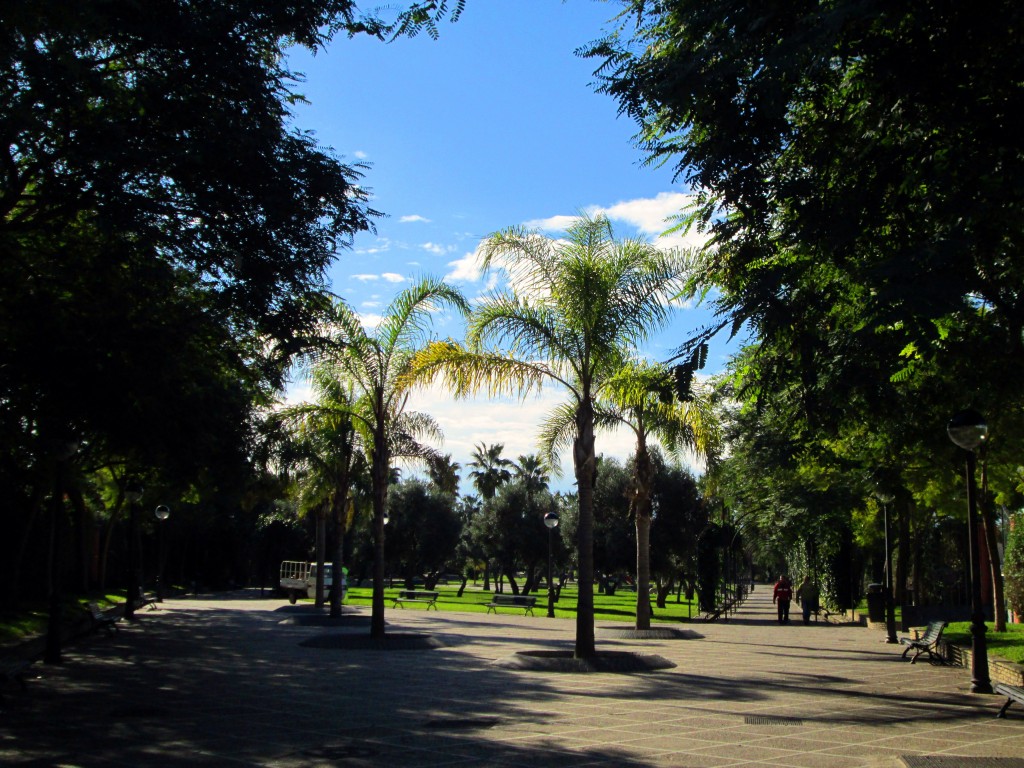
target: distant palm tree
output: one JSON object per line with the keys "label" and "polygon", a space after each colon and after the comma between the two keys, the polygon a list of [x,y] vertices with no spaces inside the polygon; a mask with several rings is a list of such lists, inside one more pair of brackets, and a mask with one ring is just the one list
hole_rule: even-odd
{"label": "distant palm tree", "polygon": [[453,461],[451,454],[444,454],[428,461],[428,474],[431,482],[440,492],[453,497],[458,496],[460,478],[459,474],[460,464]]}
{"label": "distant palm tree", "polygon": [[625,365],[609,383],[605,399],[600,404],[602,425],[622,424],[632,430],[636,438],[636,447],[630,497],[630,511],[635,521],[637,536],[637,589],[636,630],[650,629],[650,533],[652,517],[652,494],[655,469],[648,448],[650,438],[656,438],[671,455],[678,459],[683,451],[689,451],[709,461],[714,461],[721,449],[721,430],[706,389],[691,387],[690,398],[683,403],[672,397],[672,374],[664,367],[640,362]]}
{"label": "distant palm tree", "polygon": [[475,446],[469,466],[474,467],[470,474],[474,485],[486,501],[493,498],[498,488],[512,479],[512,472],[509,468],[515,466],[512,461],[501,456],[504,444],[494,444],[489,446],[482,442]]}
{"label": "distant palm tree", "polygon": [[328,517],[333,521],[336,531],[336,546],[333,555],[333,586],[330,602],[330,614],[335,617],[341,616],[343,551],[345,533],[351,522],[349,491],[354,467],[360,457],[361,441],[354,419],[355,398],[353,385],[338,380],[330,369],[320,366],[311,371],[310,378],[315,399],[310,403],[303,403],[282,410],[275,418],[292,434],[290,455],[282,457],[285,463],[303,469],[302,492],[303,506],[317,511],[317,566],[316,605],[321,606],[324,600],[324,529]]}
{"label": "distant palm tree", "polygon": [[372,331],[366,331],[357,312],[341,301],[335,305],[329,330],[332,352],[322,364],[340,381],[351,382],[358,397],[353,416],[362,431],[370,458],[375,542],[371,620],[371,636],[382,639],[385,634],[384,607],[384,519],[392,458],[401,456],[426,458],[436,452],[424,448],[417,440],[422,436],[440,437],[436,422],[426,415],[406,411],[410,381],[407,376],[415,354],[427,342],[432,313],[440,307],[449,306],[466,316],[470,307],[460,292],[442,281],[428,278],[400,293],[387,308],[378,326]]}
{"label": "distant palm tree", "polygon": [[547,490],[550,477],[550,468],[546,460],[537,454],[519,455],[518,461],[514,463],[515,471],[515,477],[523,482],[528,494]]}
{"label": "distant palm tree", "polygon": [[669,297],[679,293],[683,264],[676,252],[664,252],[639,239],[615,241],[608,218],[581,216],[568,228],[566,239],[552,240],[535,231],[514,228],[492,235],[481,247],[485,269],[498,262],[509,271],[510,289],[493,292],[474,311],[468,324],[466,344],[439,341],[427,347],[417,358],[415,373],[424,378],[441,375],[457,397],[485,390],[492,394],[527,394],[547,380],[566,388],[574,427],[573,454],[579,509],[577,541],[579,578],[575,657],[590,658],[596,654],[594,634],[593,497],[596,457],[594,435],[596,397],[633,348],[670,317]]}

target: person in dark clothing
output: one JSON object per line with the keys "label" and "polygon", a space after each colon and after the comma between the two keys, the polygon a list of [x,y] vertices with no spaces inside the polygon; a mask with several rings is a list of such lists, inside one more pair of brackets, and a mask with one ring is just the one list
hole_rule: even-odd
{"label": "person in dark clothing", "polygon": [[793,594],[792,584],[783,573],[774,586],[773,601],[777,606],[778,616],[778,620],[780,624],[788,623],[789,619],[789,609]]}
{"label": "person in dark clothing", "polygon": [[801,584],[796,591],[796,597],[798,604],[802,607],[803,623],[809,625],[811,614],[816,614],[819,609],[819,592],[817,586],[811,581],[810,576],[805,576]]}

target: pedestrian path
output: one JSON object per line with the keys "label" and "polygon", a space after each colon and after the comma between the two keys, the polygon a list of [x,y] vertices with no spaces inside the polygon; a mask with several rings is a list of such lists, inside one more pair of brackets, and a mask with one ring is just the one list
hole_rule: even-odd
{"label": "pedestrian path", "polygon": [[366,610],[347,608],[340,625],[328,625],[307,606],[260,598],[258,591],[165,601],[160,611],[146,612],[114,637],[98,634],[67,650],[62,667],[38,669],[26,695],[8,694],[0,709],[0,766],[386,766],[390,768],[448,766],[790,766],[1023,767],[1024,715],[1019,709],[998,721],[999,698],[970,694],[966,670],[900,660],[900,648],[885,644],[885,634],[855,626],[776,621],[769,588],[760,585],[735,615],[722,622],[686,624],[686,631],[669,638],[637,640],[597,628],[598,650],[660,655],[676,666],[644,674],[529,672],[500,664],[520,651],[572,649],[575,622],[530,616],[387,610],[389,636],[431,639],[387,650],[345,641],[369,633]]}

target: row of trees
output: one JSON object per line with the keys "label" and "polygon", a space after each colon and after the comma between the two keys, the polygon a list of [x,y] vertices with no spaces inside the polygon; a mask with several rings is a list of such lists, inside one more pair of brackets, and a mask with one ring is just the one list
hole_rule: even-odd
{"label": "row of trees", "polygon": [[[551,493],[542,460],[537,455],[521,456],[518,464],[502,457],[500,444],[478,447],[469,475],[479,495],[462,496],[440,485],[433,471],[428,482],[417,478],[395,482],[389,491],[386,560],[386,572],[411,588],[419,579],[431,590],[441,577],[460,576],[464,590],[469,579],[482,580],[484,589],[502,590],[505,579],[514,595],[539,590],[547,554],[548,533],[542,519],[549,511],[559,515],[555,559],[562,582],[575,570],[576,562],[577,501],[574,494]],[[656,586],[657,602],[662,605],[676,587],[692,592],[696,588],[696,542],[707,525],[706,508],[690,472],[667,464],[656,451],[653,455],[652,506],[656,512],[650,544],[652,583]],[[601,456],[595,492],[595,568],[602,586],[609,589],[622,579],[632,580],[636,573],[637,537],[629,501],[635,468]],[[346,561],[358,582],[368,578],[372,555],[371,515],[363,513],[351,521]],[[505,476],[490,492],[487,468],[504,467]],[[459,465],[446,462],[457,473]]]}
{"label": "row of trees", "polygon": [[[595,654],[593,628],[595,431],[621,423],[633,428],[638,442],[629,509],[637,523],[637,590],[646,597],[649,580],[649,538],[653,468],[646,442],[656,433],[671,452],[686,449],[713,456],[718,448],[718,433],[708,401],[686,389],[684,401],[674,396],[672,374],[665,368],[637,361],[631,352],[670,317],[669,298],[678,290],[686,261],[679,252],[663,252],[640,240],[615,240],[608,219],[581,217],[568,229],[566,240],[553,241],[535,232],[512,229],[492,235],[482,246],[485,269],[500,263],[509,281],[473,310],[455,288],[428,278],[397,296],[375,329],[364,329],[357,315],[343,302],[336,303],[323,331],[329,342],[322,347],[310,373],[322,400],[283,415],[329,417],[328,431],[349,436],[342,451],[332,436],[329,462],[348,457],[325,481],[332,498],[329,507],[341,543],[349,504],[351,447],[360,442],[370,469],[375,547],[371,634],[384,637],[384,528],[391,462],[398,457],[438,461],[437,454],[419,438],[436,435],[436,426],[429,416],[406,411],[410,388],[440,378],[457,398],[478,393],[524,395],[548,381],[561,387],[569,397],[540,427],[540,444],[550,467],[558,464],[559,451],[571,447],[577,486],[576,555],[579,589],[576,654],[583,658]],[[443,305],[467,317],[466,342],[429,340],[431,313]],[[500,463],[479,469],[482,486],[490,493],[504,477]],[[638,625],[649,625],[647,601],[638,599]],[[340,568],[341,549],[337,551],[335,568]]]}
{"label": "row of trees", "polygon": [[[137,567],[141,522],[118,548],[119,521],[126,513],[172,501],[179,515],[196,510],[206,531],[236,531],[259,505],[269,485],[259,471],[260,417],[281,388],[296,352],[315,343],[318,324],[330,302],[326,270],[357,233],[371,228],[374,216],[362,178],[367,168],[343,162],[290,122],[296,77],[286,68],[285,48],[298,44],[317,50],[339,33],[387,37],[434,29],[439,14],[460,13],[461,4],[407,2],[388,19],[362,13],[352,0],[260,1],[238,5],[171,0],[145,6],[124,0],[64,3],[29,0],[4,10],[0,44],[0,379],[0,587],[3,609],[43,588],[58,607],[61,588],[74,572],[76,588],[98,588],[113,569],[122,583],[136,581],[119,566]],[[140,508],[124,502],[129,481],[146,488]]]}
{"label": "row of trees", "polygon": [[[1016,35],[1024,8],[999,0],[985,13],[950,3],[781,2],[742,9],[722,2],[626,0],[623,27],[581,52],[600,61],[599,84],[635,120],[651,162],[671,162],[699,195],[683,225],[706,229],[710,245],[695,257],[658,251],[645,241],[615,241],[606,219],[580,218],[561,241],[512,228],[486,240],[485,265],[506,270],[508,284],[473,309],[452,287],[429,279],[398,297],[376,330],[326,292],[324,270],[351,237],[372,224],[359,166],[342,163],[289,123],[292,77],[282,64],[285,43],[320,47],[334,34],[430,32],[464,3],[411,3],[390,27],[343,0],[253,3],[231,8],[168,0],[157,13],[118,0],[67,5],[26,1],[4,18],[0,121],[6,140],[0,192],[0,421],[5,603],[17,595],[28,562],[53,562],[48,586],[54,606],[70,563],[84,587],[99,584],[93,547],[99,522],[112,542],[130,478],[144,480],[143,509],[176,499],[211,531],[235,533],[260,520],[279,521],[285,469],[302,477],[303,499],[334,532],[339,562],[348,523],[364,496],[372,510],[374,561],[373,634],[383,635],[384,513],[394,461],[435,459],[433,420],[405,409],[411,387],[443,380],[454,394],[525,394],[548,382],[562,388],[567,399],[540,428],[542,452],[552,459],[571,449],[577,490],[576,558],[580,587],[576,655],[592,656],[599,433],[606,425],[627,424],[638,440],[629,483],[639,589],[652,577],[647,539],[659,520],[648,441],[656,435],[666,450],[690,449],[711,459],[703,497],[723,504],[735,530],[760,543],[762,564],[829,568],[839,600],[862,572],[853,552],[871,550],[878,488],[894,496],[900,568],[909,575],[923,541],[945,542],[945,519],[963,519],[961,460],[943,432],[950,414],[968,405],[987,415],[993,436],[985,456],[986,524],[994,540],[994,509],[1019,507],[1024,327],[1022,296],[1021,80]],[[670,297],[709,298],[719,319],[680,347],[674,370],[636,360],[633,351],[671,316]],[[690,387],[708,338],[727,330],[749,341],[712,396]],[[319,396],[307,409],[263,420],[296,355],[303,353]],[[428,319],[440,307],[467,317],[465,340],[433,340]],[[727,459],[711,406],[730,402]],[[918,591],[937,580],[919,568],[908,582]],[[121,551],[136,569],[137,535]],[[370,482],[359,488],[363,460]]]}
{"label": "row of trees", "polygon": [[721,331],[749,334],[747,347],[733,362],[721,390],[738,405],[730,418],[730,457],[715,475],[716,490],[745,523],[776,568],[834,556],[848,565],[831,570],[835,593],[844,604],[850,600],[850,554],[879,552],[876,489],[894,496],[899,599],[908,585],[920,601],[946,580],[925,565],[950,562],[960,574],[967,557],[945,530],[953,519],[962,535],[964,514],[962,457],[944,433],[952,414],[970,406],[986,416],[992,433],[985,457],[987,495],[984,514],[990,553],[997,553],[997,510],[1020,508],[1024,355],[1022,228],[1021,61],[1009,59],[1024,11],[1014,2],[993,2],[983,10],[953,3],[787,2],[748,4],[678,0],[653,3],[626,1],[621,29],[581,51],[600,62],[599,85],[639,127],[639,143],[652,163],[669,163],[699,194],[684,223],[704,229],[711,241],[688,286],[693,295],[709,295],[718,320],[692,338],[694,345]]}

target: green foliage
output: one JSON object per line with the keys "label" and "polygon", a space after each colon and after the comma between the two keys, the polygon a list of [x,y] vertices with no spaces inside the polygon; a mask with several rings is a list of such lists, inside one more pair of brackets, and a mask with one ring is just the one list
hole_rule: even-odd
{"label": "green foliage", "polygon": [[[971,403],[988,416],[1001,441],[993,466],[1018,455],[1024,431],[1020,425],[1024,294],[1012,288],[1024,281],[1021,257],[1024,153],[1020,149],[1018,117],[1024,110],[1017,32],[1024,18],[1020,4],[1000,0],[983,13],[963,4],[914,4],[775,2],[748,4],[678,0],[657,3],[630,1],[617,32],[581,51],[600,60],[599,83],[640,126],[639,141],[652,163],[670,163],[699,193],[687,224],[705,229],[712,241],[686,292],[712,299],[718,321],[695,335],[684,352],[722,329],[750,331],[753,344],[736,366],[735,395],[747,404],[772,407],[778,420],[793,422],[786,446],[795,454],[837,439],[827,452],[864,472],[900,468],[906,488],[919,491],[927,481],[902,468],[917,465],[944,485],[952,452],[940,427],[953,411]],[[1007,497],[1006,479],[995,492]]]}
{"label": "green foliage", "polygon": [[432,580],[443,571],[454,553],[462,532],[462,521],[454,508],[451,497],[437,491],[419,480],[401,482],[390,491],[388,499],[389,522],[387,531],[388,559],[393,565],[395,571],[406,579],[411,589],[413,577],[424,576]]}

